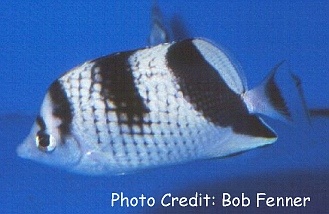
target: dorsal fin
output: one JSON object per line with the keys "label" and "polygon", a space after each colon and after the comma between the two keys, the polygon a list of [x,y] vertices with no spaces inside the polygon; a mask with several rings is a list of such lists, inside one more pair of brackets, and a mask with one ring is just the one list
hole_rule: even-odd
{"label": "dorsal fin", "polygon": [[161,11],[156,0],[154,0],[154,1],[151,13],[151,32],[149,38],[149,44],[152,46],[154,46],[162,43],[169,42],[169,36],[167,31],[163,23],[163,19]]}

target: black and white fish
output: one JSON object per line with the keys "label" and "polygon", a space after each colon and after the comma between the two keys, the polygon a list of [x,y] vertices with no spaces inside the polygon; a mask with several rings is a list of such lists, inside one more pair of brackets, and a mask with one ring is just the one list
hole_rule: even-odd
{"label": "black and white fish", "polygon": [[249,91],[242,75],[238,68],[222,50],[204,39],[195,38],[171,43],[165,43],[152,47],[114,54],[87,62],[67,72],[51,85],[44,99],[40,113],[28,137],[17,149],[19,156],[85,174],[116,174],[125,173],[141,169],[202,159],[226,156],[273,143],[277,138],[276,134],[256,113],[272,116],[280,116],[288,118],[290,114],[275,82],[274,76],[279,67],[275,67],[263,84]]}
{"label": "black and white fish", "polygon": [[40,111],[29,135],[17,149],[18,156],[80,173],[96,175],[107,174],[122,174],[142,169],[203,159],[227,156],[273,143],[277,138],[276,134],[257,114],[262,114],[277,118],[291,119],[291,115],[276,83],[275,75],[281,64],[276,66],[262,84],[249,91],[245,79],[239,68],[223,50],[205,39],[195,38],[168,43],[168,35],[162,23],[162,17],[156,5],[153,9],[152,28],[149,42],[153,47],[117,53],[87,62],[69,71],[52,83],[44,98]]}

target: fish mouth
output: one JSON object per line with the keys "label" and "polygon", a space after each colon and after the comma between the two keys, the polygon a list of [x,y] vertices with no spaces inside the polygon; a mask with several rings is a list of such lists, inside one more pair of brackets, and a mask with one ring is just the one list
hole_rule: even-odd
{"label": "fish mouth", "polygon": [[32,159],[33,157],[34,150],[33,146],[35,146],[34,138],[31,137],[31,135],[28,135],[21,144],[19,144],[16,148],[16,153],[18,157],[25,159]]}
{"label": "fish mouth", "polygon": [[29,159],[30,157],[29,153],[30,155],[31,153],[31,147],[30,149],[28,145],[30,145],[24,141],[24,143],[18,145],[16,149],[16,153],[18,156],[18,157],[26,159]]}

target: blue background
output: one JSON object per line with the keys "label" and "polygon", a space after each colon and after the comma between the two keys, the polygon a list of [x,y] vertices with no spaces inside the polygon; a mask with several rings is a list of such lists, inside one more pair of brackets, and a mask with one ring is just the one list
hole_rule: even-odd
{"label": "blue background", "polygon": [[[64,72],[85,61],[115,52],[144,47],[147,43],[150,27],[150,15],[151,1],[47,1],[17,1],[1,0],[0,6],[0,141],[2,149],[0,151],[0,213],[100,213],[149,212],[154,213],[175,211],[158,207],[125,209],[118,206],[110,207],[111,192],[123,192],[130,197],[143,195],[158,198],[168,192],[175,195],[192,196],[196,191],[215,195],[219,202],[221,193],[225,191],[238,195],[242,192],[254,196],[256,192],[262,191],[275,196],[296,195],[313,197],[309,207],[296,209],[285,208],[280,211],[316,212],[321,213],[328,209],[328,182],[329,174],[328,119],[318,118],[313,119],[313,128],[299,129],[270,119],[270,124],[278,132],[280,139],[272,146],[265,149],[257,149],[236,157],[224,159],[202,161],[184,165],[162,168],[124,176],[102,177],[79,176],[17,158],[15,149],[28,133],[49,84]],[[165,20],[169,23],[171,18],[178,14],[191,36],[204,37],[222,46],[238,60],[244,71],[250,87],[257,85],[266,75],[274,65],[284,59],[288,60],[290,68],[301,77],[307,102],[310,107],[328,107],[329,77],[329,1],[181,1],[159,1]],[[219,203],[214,207],[202,210],[185,208],[179,211],[229,212],[234,211],[246,212],[265,211],[256,208],[252,205],[248,208],[222,208]],[[266,212],[278,211],[270,207]]]}

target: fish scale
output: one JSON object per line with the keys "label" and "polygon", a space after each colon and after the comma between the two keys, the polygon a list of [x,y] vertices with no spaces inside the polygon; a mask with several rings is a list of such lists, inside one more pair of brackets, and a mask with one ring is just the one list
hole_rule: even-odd
{"label": "fish scale", "polygon": [[[94,63],[84,63],[82,67],[72,71],[71,75],[65,76],[59,79],[63,81],[63,86],[68,89],[68,94],[71,94],[69,97],[72,102],[76,122],[73,126],[73,129],[84,134],[82,138],[86,142],[85,149],[87,150],[100,148],[104,151],[108,153],[108,162],[113,163],[118,162],[115,158],[115,154],[120,155],[126,151],[118,138],[113,138],[113,136],[119,136],[119,130],[115,129],[117,126],[117,118],[115,114],[115,107],[112,102],[108,99],[106,101],[108,109],[105,109],[104,98],[100,94],[100,89],[98,85],[101,81],[101,77],[98,76],[99,72],[97,68],[93,69]],[[88,97],[88,99],[84,99],[81,95],[81,89],[89,89],[89,95],[83,97]],[[93,77],[89,85],[82,85],[82,76],[88,80]],[[72,89],[71,83],[78,81],[78,91]],[[116,142],[116,147],[113,146],[113,142]],[[121,160],[124,165],[126,162]],[[79,75],[79,78],[75,78]],[[106,117],[106,120],[102,119]]]}
{"label": "fish scale", "polygon": [[[133,73],[139,73],[133,76],[142,76],[135,83],[139,92],[148,91],[153,93],[146,93],[147,96],[144,95],[143,100],[147,100],[146,104],[151,109],[150,114],[154,121],[161,120],[161,127],[159,128],[153,123],[155,127],[154,129],[159,132],[158,134],[164,133],[163,135],[176,138],[178,143],[175,145],[178,149],[174,147],[173,151],[177,151],[181,154],[176,155],[180,158],[191,155],[199,155],[197,152],[197,145],[195,145],[192,139],[197,138],[186,128],[189,124],[195,127],[194,133],[198,133],[201,127],[196,126],[208,123],[195,111],[191,105],[185,101],[179,88],[176,84],[174,87],[174,81],[172,76],[166,65],[165,54],[170,44],[163,44],[154,49],[146,49],[137,52],[128,59]],[[174,88],[177,90],[169,90]],[[199,117],[195,119],[197,114]]]}
{"label": "fish scale", "polygon": [[[102,147],[102,151],[108,153],[109,159],[126,167],[136,165],[136,163],[143,165],[157,165],[158,161],[171,162],[197,155],[197,147],[194,140],[188,140],[196,137],[190,132],[186,132],[186,126],[194,124],[195,127],[198,122],[191,119],[194,115],[189,116],[186,112],[192,112],[196,113],[191,106],[183,108],[181,104],[185,105],[182,94],[169,89],[173,87],[170,72],[166,72],[165,67],[161,68],[164,64],[160,65],[161,57],[161,53],[146,50],[145,53],[139,52],[129,58],[132,73],[137,72],[143,77],[135,81],[137,88],[141,94],[146,91],[143,98],[144,102],[151,110],[149,114],[145,116],[146,122],[148,117],[152,119],[140,127],[136,125],[131,127],[124,123],[127,119],[123,115],[119,116],[115,114],[116,106],[110,110],[103,109],[104,102],[112,103],[110,96],[97,99],[91,98],[99,96],[99,90],[94,90],[94,85],[101,83],[101,78],[96,79],[91,77],[97,76],[101,69],[96,63],[86,63],[83,68],[72,71],[72,75],[64,76],[60,79],[63,83],[64,89],[71,90],[70,97],[73,103],[72,106],[78,106],[75,110],[77,124],[75,129],[84,132],[84,139],[89,139],[87,144],[92,148],[97,147]],[[142,131],[145,126],[152,132],[148,134],[135,131],[138,129]],[[155,141],[145,140],[146,134],[158,139]],[[156,150],[160,154],[160,159],[154,157],[152,150]],[[79,80],[78,91],[72,89],[75,84]],[[148,66],[143,69],[144,63],[133,64],[133,63],[145,61]],[[123,137],[119,140],[112,139],[113,135]],[[105,118],[108,120],[99,120],[96,118]],[[87,127],[87,129],[80,130],[80,127]],[[84,114],[90,117],[84,119]],[[196,128],[195,133],[201,132]],[[119,129],[112,129],[118,125]],[[77,117],[82,113],[82,118]],[[101,144],[96,146],[95,142]],[[168,99],[163,96],[171,97]],[[177,110],[177,114],[173,113]],[[89,94],[86,93],[88,89]],[[149,86],[145,88],[141,87]]]}

